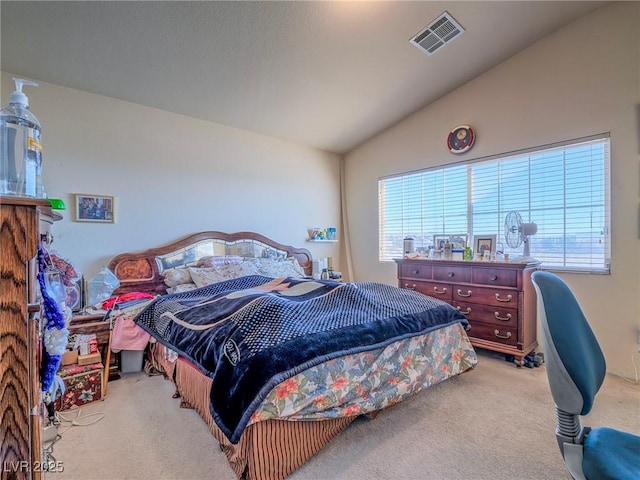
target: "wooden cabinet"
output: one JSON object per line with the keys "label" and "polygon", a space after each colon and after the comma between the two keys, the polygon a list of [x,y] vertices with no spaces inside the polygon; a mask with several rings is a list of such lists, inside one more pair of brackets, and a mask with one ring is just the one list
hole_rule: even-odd
{"label": "wooden cabinet", "polygon": [[45,200],[11,197],[0,197],[0,415],[0,460],[3,466],[1,478],[40,479],[42,472],[42,409],[39,366],[39,321],[33,314],[40,310],[36,301],[35,259],[42,231],[41,219],[52,222],[62,216],[51,211],[49,203]]}
{"label": "wooden cabinet", "polygon": [[523,357],[532,352],[538,346],[537,339],[536,296],[531,280],[531,273],[538,269],[539,262],[519,263],[427,260],[397,259],[398,283],[399,287],[412,289],[439,299],[451,304],[467,317],[472,327],[468,332],[473,346],[513,355],[517,366],[523,366]]}

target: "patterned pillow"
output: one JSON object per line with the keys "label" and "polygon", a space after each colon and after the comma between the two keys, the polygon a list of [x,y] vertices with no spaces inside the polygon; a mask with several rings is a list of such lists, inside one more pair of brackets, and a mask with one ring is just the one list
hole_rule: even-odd
{"label": "patterned pillow", "polygon": [[238,264],[233,264],[216,267],[203,267],[205,268],[191,267],[188,268],[193,282],[199,287],[202,287],[214,283],[249,275],[255,275],[259,273],[254,264],[245,261]]}
{"label": "patterned pillow", "polygon": [[235,255],[224,255],[222,256],[208,256],[200,258],[197,263],[195,267],[217,267],[225,265],[242,263],[244,259],[243,257]]}
{"label": "patterned pillow", "polygon": [[192,283],[192,279],[190,274],[187,268],[181,267],[183,268],[178,268],[170,269],[162,273],[164,278],[164,282],[167,287],[173,287],[184,284],[188,283]]}
{"label": "patterned pillow", "polygon": [[196,284],[194,283],[184,283],[186,284],[181,284],[174,287],[170,287],[166,289],[167,293],[171,294],[180,293],[198,288]]}
{"label": "patterned pillow", "polygon": [[247,259],[248,262],[254,263],[259,274],[270,277],[304,277],[306,274],[295,258],[290,257],[288,258],[257,258]]}

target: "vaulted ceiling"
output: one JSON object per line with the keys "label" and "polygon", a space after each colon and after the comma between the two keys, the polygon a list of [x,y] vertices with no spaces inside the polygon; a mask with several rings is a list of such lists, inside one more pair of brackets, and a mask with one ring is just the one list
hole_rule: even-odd
{"label": "vaulted ceiling", "polygon": [[[574,20],[609,2],[587,1],[397,1],[249,2],[197,1],[138,1],[42,2],[0,1],[1,31],[1,69],[22,76],[182,114],[337,153],[344,153]],[[429,57],[408,41],[446,11],[464,28],[464,33]],[[11,85],[2,85],[2,103],[6,103]]]}

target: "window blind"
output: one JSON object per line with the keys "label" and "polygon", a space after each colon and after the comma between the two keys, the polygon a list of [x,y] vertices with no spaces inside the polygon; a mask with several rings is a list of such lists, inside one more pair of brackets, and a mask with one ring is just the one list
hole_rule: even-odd
{"label": "window blind", "polygon": [[610,258],[610,156],[609,133],[511,153],[473,161],[426,169],[379,179],[379,259],[384,262],[403,256],[403,238],[413,237],[418,251],[426,250],[434,241],[434,236],[468,235],[470,247],[474,235],[497,235],[498,246],[513,257],[523,254],[523,244],[507,243],[504,224],[507,213],[517,211],[525,222],[535,222],[538,226],[538,232],[528,239],[532,257],[541,261],[543,268],[568,271],[609,272]]}

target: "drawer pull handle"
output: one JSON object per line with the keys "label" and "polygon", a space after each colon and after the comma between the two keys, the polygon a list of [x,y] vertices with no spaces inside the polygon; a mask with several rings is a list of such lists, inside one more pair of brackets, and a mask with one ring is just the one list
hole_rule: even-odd
{"label": "drawer pull handle", "polygon": [[412,273],[413,275],[417,275],[419,274],[419,270],[417,269],[415,271],[414,269]]}
{"label": "drawer pull handle", "polygon": [[465,295],[459,288],[457,291],[458,296],[463,297],[470,297],[472,293],[469,289]]}
{"label": "drawer pull handle", "polygon": [[454,272],[447,272],[447,276],[450,278],[453,278],[455,274]]}
{"label": "drawer pull handle", "polygon": [[498,279],[497,275],[494,274],[490,276],[490,280],[492,281],[496,281]]}
{"label": "drawer pull handle", "polygon": [[436,294],[446,294],[447,292],[447,288],[443,288],[441,291],[436,288],[438,287],[434,287],[433,289]]}
{"label": "drawer pull handle", "polygon": [[500,312],[494,312],[494,315],[496,319],[504,321],[508,321],[511,320],[512,316],[510,313],[509,314],[508,312],[506,317],[501,317],[499,313]]}
{"label": "drawer pull handle", "polygon": [[504,302],[506,303],[511,301],[512,299],[512,295],[510,294],[507,295],[506,299],[504,298],[500,298],[500,294],[499,293],[495,293],[495,297],[497,301]]}
{"label": "drawer pull handle", "polygon": [[460,306],[457,307],[457,308],[462,314],[467,315],[471,313],[472,309],[469,307],[466,308],[468,309],[464,312],[463,313]]}
{"label": "drawer pull handle", "polygon": [[511,332],[507,332],[506,335],[501,335],[498,329],[494,330],[494,335],[499,338],[504,339],[509,339],[511,336]]}
{"label": "drawer pull handle", "polygon": [[411,286],[408,285],[410,284],[405,283],[404,289],[405,287],[405,289],[414,290],[416,289],[416,285],[414,284]]}

